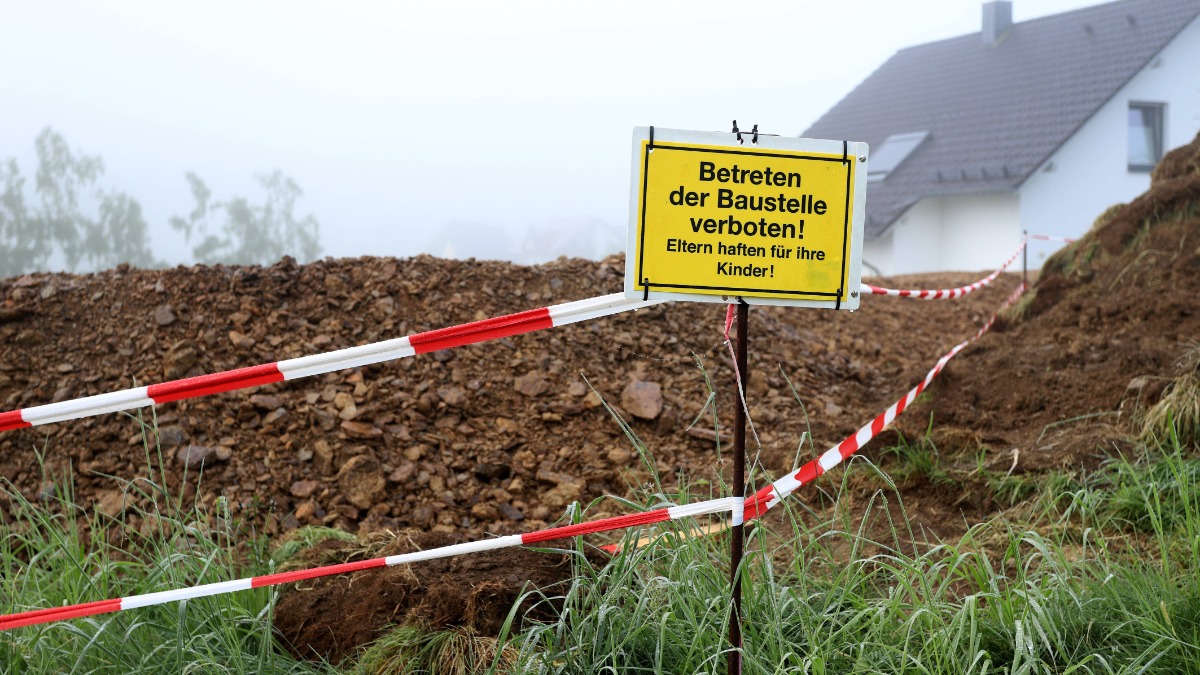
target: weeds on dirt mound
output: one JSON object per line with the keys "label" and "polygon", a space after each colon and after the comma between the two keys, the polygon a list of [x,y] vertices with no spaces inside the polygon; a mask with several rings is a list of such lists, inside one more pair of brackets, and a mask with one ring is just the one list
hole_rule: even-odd
{"label": "weeds on dirt mound", "polygon": [[387,633],[374,643],[361,655],[352,671],[352,675],[388,675],[402,673],[409,675],[482,675],[486,673],[506,674],[514,673],[517,651],[511,646],[501,646],[499,638],[479,635],[472,628],[456,628],[444,630],[432,630],[417,626],[401,626]]}
{"label": "weeds on dirt mound", "polygon": [[[74,502],[71,475],[47,477],[60,487],[53,498],[30,502],[9,483],[0,488],[0,498],[7,506],[0,525],[0,564],[6,572],[0,582],[0,612],[11,613],[168,590],[269,572],[266,538],[243,530],[227,509],[205,514],[199,504],[184,504],[182,498],[168,494],[160,482],[145,478],[119,481],[127,507],[114,517],[85,509]],[[277,649],[270,622],[274,595],[271,589],[257,589],[0,632],[0,673],[324,673],[324,669],[295,661]],[[153,427],[143,425],[148,467],[153,467],[152,454],[158,454]]]}
{"label": "weeds on dirt mound", "polygon": [[1161,399],[1146,412],[1143,429],[1143,441],[1149,444],[1173,438],[1184,446],[1200,451],[1200,345],[1195,345],[1185,356],[1182,363],[1182,373],[1171,382]]}

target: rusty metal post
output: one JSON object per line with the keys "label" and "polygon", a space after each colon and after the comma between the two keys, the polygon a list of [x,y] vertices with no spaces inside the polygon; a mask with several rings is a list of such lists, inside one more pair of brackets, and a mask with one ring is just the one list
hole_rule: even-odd
{"label": "rusty metal post", "polygon": [[[748,373],[747,354],[749,305],[741,300],[737,308],[737,330],[736,361],[740,384],[739,399],[735,407],[733,477],[733,496],[744,499],[746,490],[745,483],[746,407],[748,403],[740,398],[748,392]],[[744,535],[741,512],[735,509],[734,524],[731,528],[730,577],[732,609],[729,622],[729,636],[731,649],[728,655],[728,675],[740,675],[742,671],[742,603],[741,564],[744,546]]]}

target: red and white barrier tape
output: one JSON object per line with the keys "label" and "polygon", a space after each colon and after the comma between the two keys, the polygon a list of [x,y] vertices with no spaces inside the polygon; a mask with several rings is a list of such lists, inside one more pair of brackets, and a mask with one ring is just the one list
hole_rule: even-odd
{"label": "red and white barrier tape", "polygon": [[864,283],[861,284],[860,291],[864,294],[884,295],[898,297],[911,297],[925,299],[952,299],[961,297],[988,285],[994,280],[1006,269],[1012,265],[1027,245],[1027,240],[1023,238],[1018,248],[1002,266],[985,278],[968,285],[952,289],[928,290],[901,290],[879,287]]}
{"label": "red and white barrier tape", "polygon": [[995,322],[999,312],[1017,301],[1027,288],[1022,283],[991,318],[979,330],[974,336],[956,346],[939,359],[923,380],[914,387],[902,398],[855,433],[796,471],[785,476],[746,499],[744,519],[749,520],[759,516],[803,485],[810,483],[858,451],[893,422],[929,385],[951,359],[987,332]]}
{"label": "red and white barrier tape", "polygon": [[73,605],[24,612],[0,616],[0,630],[4,630],[144,607],[232,592],[340,574],[523,545],[533,545],[555,540],[613,530],[730,511],[734,498],[724,498],[687,505],[664,508],[573,525],[550,528],[533,532],[453,545],[415,552],[301,570],[206,584],[192,587]]}
{"label": "red and white barrier tape", "polygon": [[541,308],[341,350],[146,386],[0,413],[0,432],[203,396],[336,371],[511,336],[611,315],[657,304],[662,300],[631,300],[618,293],[600,297]]}
{"label": "red and white barrier tape", "polygon": [[1027,236],[1031,239],[1055,242],[1067,243],[1069,244],[1077,241],[1077,239],[1057,236],[1053,235],[1037,234],[1030,234]]}
{"label": "red and white barrier tape", "polygon": [[[4,630],[155,605],[351,572],[521,545],[531,545],[559,539],[634,527],[716,513],[730,512],[733,524],[758,517],[803,485],[811,482],[860,449],[904,411],[943,369],[947,362],[990,329],[996,320],[994,316],[971,338],[957,345],[938,361],[922,382],[872,421],[813,461],[745,499],[729,497],[547,529],[519,535],[512,535],[393,556],[208,584],[187,588],[4,615],[0,616],[0,630]],[[1022,284],[999,309],[1009,306],[1019,298],[1026,288]]]}

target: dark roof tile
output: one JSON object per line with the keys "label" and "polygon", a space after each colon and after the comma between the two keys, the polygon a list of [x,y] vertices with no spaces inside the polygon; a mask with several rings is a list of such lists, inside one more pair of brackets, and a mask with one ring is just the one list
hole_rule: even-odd
{"label": "dark roof tile", "polygon": [[900,50],[802,134],[806,137],[867,141],[875,149],[891,134],[928,130],[932,134],[886,180],[869,185],[867,236],[878,237],[912,204],[926,196],[1013,191],[1175,37],[1200,14],[1199,0],[1123,0],[1014,24],[996,44],[989,45],[976,33]]}

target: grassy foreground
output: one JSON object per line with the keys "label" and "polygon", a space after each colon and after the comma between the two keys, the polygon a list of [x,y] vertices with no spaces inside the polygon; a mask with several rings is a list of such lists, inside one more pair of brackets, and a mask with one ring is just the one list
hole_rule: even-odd
{"label": "grassy foreground", "polygon": [[[1181,442],[1172,422],[1165,443],[1150,438],[1139,457],[1115,459],[1091,475],[1052,475],[1019,484],[989,476],[997,492],[1023,504],[1007,518],[973,526],[960,541],[917,545],[905,518],[888,516],[902,503],[888,475],[863,458],[815,486],[837,495],[851,475],[867,475],[880,485],[864,519],[831,508],[814,512],[791,502],[751,535],[745,567],[746,673],[1007,673],[1200,673],[1200,457],[1193,442]],[[686,537],[695,525],[680,523],[658,528],[662,536],[596,570],[587,564],[577,541],[578,566],[558,620],[492,636],[400,626],[342,668],[292,660],[270,629],[274,591],[262,589],[0,633],[0,672],[127,673],[514,673],[724,673],[728,551],[722,537]],[[293,549],[270,551],[266,536],[243,528],[224,507],[212,514],[167,493],[150,477],[120,484],[152,507],[115,518],[85,511],[73,503],[68,475],[55,494],[32,503],[9,487],[0,530],[0,610],[4,613],[141,593],[268,573]],[[659,492],[645,496],[643,505],[708,498]],[[147,466],[163,466],[147,426]],[[936,470],[911,459],[905,470]],[[886,528],[866,528],[863,522],[887,523]],[[897,455],[919,458],[909,447]]]}

